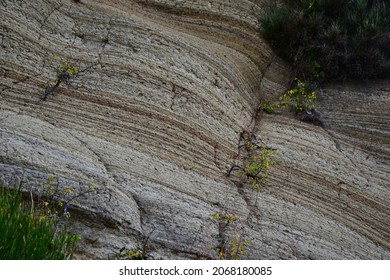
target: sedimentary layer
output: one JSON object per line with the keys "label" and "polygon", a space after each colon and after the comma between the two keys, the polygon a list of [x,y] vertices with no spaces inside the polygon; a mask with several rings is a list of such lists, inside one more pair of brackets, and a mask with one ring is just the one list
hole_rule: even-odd
{"label": "sedimentary layer", "polygon": [[[240,233],[251,240],[246,258],[253,259],[389,259],[389,196],[389,127],[390,87],[388,81],[367,85],[328,86],[320,95],[319,108],[324,117],[324,128],[303,123],[290,113],[275,115],[258,114],[257,107],[260,102],[285,90],[290,77],[288,67],[279,60],[258,33],[258,16],[266,4],[262,1],[123,1],[55,0],[21,1],[1,0],[0,5],[1,25],[0,50],[0,166],[1,182],[10,185],[21,180],[26,191],[41,192],[50,175],[56,175],[61,186],[70,186],[76,193],[92,183],[97,191],[73,201],[69,208],[72,215],[73,230],[82,237],[77,258],[113,258],[122,247],[131,248],[141,247],[147,238],[151,256],[158,258],[212,258],[217,256],[209,249],[220,233],[220,226],[209,214],[226,213],[237,214]],[[236,173],[226,176],[232,164],[242,164],[239,146],[242,131],[253,131],[266,145],[275,149],[282,163],[270,170],[270,184],[258,192]],[[66,61],[78,67],[78,74],[60,85],[42,101],[46,88],[56,83],[58,65]]]}

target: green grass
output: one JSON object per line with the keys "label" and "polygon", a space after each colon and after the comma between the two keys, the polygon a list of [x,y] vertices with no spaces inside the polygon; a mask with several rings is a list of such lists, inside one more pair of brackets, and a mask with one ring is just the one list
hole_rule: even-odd
{"label": "green grass", "polygon": [[78,240],[77,236],[70,234],[64,229],[58,226],[55,219],[45,214],[41,211],[33,211],[33,213],[23,200],[20,192],[13,190],[8,190],[0,186],[0,259],[15,260],[60,260],[72,258],[75,247]]}

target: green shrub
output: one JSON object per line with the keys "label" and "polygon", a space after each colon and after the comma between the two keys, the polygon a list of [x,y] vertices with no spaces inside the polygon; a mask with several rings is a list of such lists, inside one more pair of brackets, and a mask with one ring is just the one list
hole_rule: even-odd
{"label": "green shrub", "polygon": [[75,66],[71,63],[67,61],[63,61],[60,65],[59,64],[56,70],[57,72],[57,81],[65,82],[69,82],[70,79],[76,75],[77,75],[78,71],[78,67]]}
{"label": "green shrub", "polygon": [[127,247],[122,247],[117,255],[116,253],[114,257],[115,259],[128,260],[150,260],[155,258],[150,254],[149,249],[148,242],[152,234],[153,234],[154,230],[149,233],[149,234],[143,241],[140,247],[134,247],[130,249],[125,248]]}
{"label": "green shrub", "polygon": [[69,204],[80,197],[91,193],[95,191],[94,185],[84,186],[82,191],[75,194],[71,187],[60,183],[59,178],[55,175],[49,175],[47,183],[43,185],[43,191],[38,198],[37,202],[39,206],[39,210],[48,215],[54,216],[59,219],[66,218],[70,218],[71,215],[68,208]]}
{"label": "green shrub", "polygon": [[261,102],[258,108],[268,114],[272,114],[277,110],[281,108],[290,108],[298,112],[307,112],[315,109],[316,95],[314,91],[311,87],[304,82],[297,78],[295,78],[293,82],[297,85],[290,87],[292,88],[285,93],[280,95],[277,101],[273,102]]}
{"label": "green shrub", "polygon": [[223,214],[211,214],[210,216],[218,221],[219,232],[214,244],[212,244],[208,247],[212,250],[212,254],[216,259],[223,260],[239,260],[245,258],[247,255],[247,248],[250,243],[250,239],[245,239],[241,233],[242,229],[238,227],[237,222],[237,216],[231,214],[225,213]]}
{"label": "green shrub", "polygon": [[68,259],[72,258],[75,247],[78,237],[67,232],[65,228],[59,228],[54,218],[39,211],[31,211],[23,200],[20,192],[13,190],[8,190],[0,186],[0,259],[18,260],[55,260]]}
{"label": "green shrub", "polygon": [[280,103],[276,106],[281,107],[290,107],[297,111],[309,111],[315,108],[316,96],[314,91],[308,88],[307,84],[296,78],[296,86],[289,90],[279,98]]}
{"label": "green shrub", "polygon": [[277,153],[274,151],[260,144],[255,134],[247,131],[243,131],[240,136],[240,142],[244,142],[237,148],[245,148],[247,154],[244,161],[242,165],[233,165],[228,172],[227,175],[230,176],[232,172],[238,170],[238,174],[243,177],[248,179],[251,185],[254,189],[259,190],[268,184],[268,178],[269,168],[274,166],[280,164],[280,162],[276,157]]}
{"label": "green shrub", "polygon": [[277,153],[261,146],[256,153],[248,160],[250,161],[243,163],[243,167],[239,168],[240,170],[240,175],[249,178],[253,188],[258,189],[263,186],[268,184],[268,176],[269,168],[279,163],[272,158]]}
{"label": "green shrub", "polygon": [[149,256],[140,248],[131,249],[127,249],[124,247],[122,247],[117,257],[118,259],[127,260],[145,260],[149,259]]}
{"label": "green shrub", "polygon": [[268,102],[264,101],[260,103],[259,108],[262,112],[263,111],[268,114],[271,114],[275,112],[275,104]]}
{"label": "green shrub", "polygon": [[78,73],[79,69],[71,63],[66,61],[63,62],[57,66],[56,71],[57,74],[56,83],[52,85],[47,87],[44,94],[41,98],[42,100],[46,100],[49,94],[53,92],[62,82],[66,83],[70,83],[71,78],[75,77]]}
{"label": "green shrub", "polygon": [[295,68],[295,75],[305,82],[352,78],[356,79],[388,76],[390,72],[390,1],[377,0],[285,0],[283,1],[273,1],[271,6],[260,16],[261,32],[263,36],[280,56],[290,62]]}

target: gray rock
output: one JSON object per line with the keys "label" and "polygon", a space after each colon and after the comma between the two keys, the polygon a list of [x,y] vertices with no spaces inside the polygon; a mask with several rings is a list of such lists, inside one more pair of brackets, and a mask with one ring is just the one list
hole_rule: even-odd
{"label": "gray rock", "polygon": [[[390,139],[389,134],[390,82],[361,85],[337,85],[326,87],[320,97],[318,109],[324,118],[322,127],[301,122],[291,115],[255,115],[259,102],[285,90],[289,79],[288,69],[274,54],[257,32],[257,18],[265,1],[177,1],[169,0],[127,1],[55,0],[51,1],[3,0],[0,4],[0,60],[0,181],[9,185],[22,180],[26,191],[40,192],[52,173],[77,192],[91,184],[97,187],[94,194],[81,197],[70,204],[72,229],[82,237],[77,258],[110,259],[123,247],[132,248],[141,247],[147,237],[150,253],[154,258],[175,259],[191,259],[215,257],[209,248],[221,230],[210,214],[227,212],[238,215],[239,232],[250,240],[247,259],[390,259],[389,179]],[[270,169],[270,184],[259,193],[241,177],[227,175],[229,168],[241,160],[238,144],[242,130],[252,131],[269,147],[276,149],[282,163]],[[46,88],[56,83],[56,67],[66,60],[79,68],[79,73],[66,84],[62,83],[44,101],[40,100]]]}

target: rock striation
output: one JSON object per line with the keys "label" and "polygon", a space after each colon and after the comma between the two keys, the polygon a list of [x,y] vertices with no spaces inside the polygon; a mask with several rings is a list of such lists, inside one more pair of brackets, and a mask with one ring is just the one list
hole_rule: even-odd
{"label": "rock striation", "polygon": [[[238,216],[241,232],[251,240],[247,258],[253,259],[390,259],[390,164],[390,81],[385,81],[364,85],[330,85],[320,93],[319,110],[324,114],[324,128],[301,122],[290,114],[268,115],[256,112],[259,102],[285,90],[289,79],[289,70],[259,36],[257,19],[266,1],[248,0],[237,1],[117,0],[36,0],[0,0],[0,49],[0,182],[10,185],[22,179],[26,190],[40,191],[50,175],[56,174],[63,185],[68,185],[76,191],[90,183],[96,186],[96,193],[74,201],[70,207],[74,231],[82,237],[78,258],[112,258],[122,247],[139,248],[147,237],[150,251],[154,258],[177,259],[193,259],[214,257],[209,248],[219,233],[219,226],[209,214],[229,212]],[[242,161],[238,147],[242,131],[253,131],[264,144],[276,150],[282,163],[270,170],[270,184],[259,193],[239,176],[226,176],[231,166]],[[78,74],[67,83],[62,83],[45,101],[41,100],[46,88],[56,83],[56,68],[63,61],[78,66]]]}

